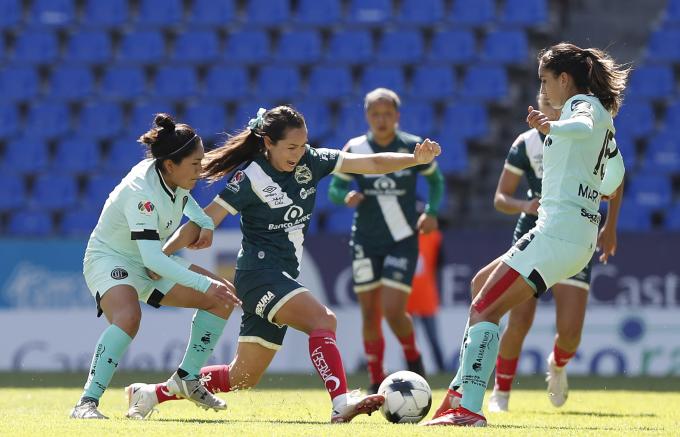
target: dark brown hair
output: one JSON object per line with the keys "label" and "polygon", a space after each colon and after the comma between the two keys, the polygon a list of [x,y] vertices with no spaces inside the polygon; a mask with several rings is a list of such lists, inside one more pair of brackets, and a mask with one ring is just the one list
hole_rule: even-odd
{"label": "dark brown hair", "polygon": [[201,143],[201,140],[192,127],[186,124],[180,123],[176,123],[170,115],[164,113],[160,113],[155,115],[152,128],[141,136],[137,141],[147,146],[147,158],[156,158],[156,166],[159,170],[163,170],[163,162],[167,159],[173,160],[171,161],[178,165],[183,159],[192,154]]}
{"label": "dark brown hair", "polygon": [[274,144],[284,138],[288,129],[305,127],[305,121],[303,115],[290,106],[279,106],[266,111],[255,119],[251,120],[246,128],[229,137],[225,143],[219,147],[206,153],[204,165],[203,177],[212,182],[217,181],[245,162],[251,161],[265,152],[264,136],[267,136]]}
{"label": "dark brown hair", "polygon": [[545,69],[552,71],[556,75],[566,72],[572,77],[577,88],[595,95],[609,112],[616,115],[623,101],[623,92],[631,69],[618,64],[605,52],[596,48],[583,49],[570,43],[560,43],[539,52],[538,59]]}

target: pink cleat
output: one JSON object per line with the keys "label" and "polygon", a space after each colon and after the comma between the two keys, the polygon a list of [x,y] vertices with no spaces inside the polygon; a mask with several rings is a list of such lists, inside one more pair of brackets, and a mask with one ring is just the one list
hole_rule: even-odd
{"label": "pink cleat", "polygon": [[479,414],[474,413],[461,406],[457,407],[459,408],[449,410],[440,415],[440,416],[422,424],[422,426],[464,426],[485,427],[487,424],[485,417]]}

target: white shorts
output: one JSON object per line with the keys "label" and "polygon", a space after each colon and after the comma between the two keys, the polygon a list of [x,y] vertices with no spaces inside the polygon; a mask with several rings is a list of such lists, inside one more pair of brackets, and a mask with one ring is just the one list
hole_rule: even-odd
{"label": "white shorts", "polygon": [[500,260],[521,274],[531,284],[535,286],[537,297],[554,285],[567,279],[582,271],[589,262],[593,254],[593,249],[563,240],[545,235],[538,231],[532,230],[517,241],[515,245],[502,256]]}

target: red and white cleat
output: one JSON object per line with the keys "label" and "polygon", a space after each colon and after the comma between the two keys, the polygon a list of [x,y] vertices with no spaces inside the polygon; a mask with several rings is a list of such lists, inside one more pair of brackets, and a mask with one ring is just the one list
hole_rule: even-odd
{"label": "red and white cleat", "polygon": [[379,409],[385,401],[385,396],[375,394],[363,396],[359,391],[354,391],[337,397],[333,401],[334,404],[331,416],[331,423],[348,423],[356,416],[360,414],[367,414],[369,415]]}
{"label": "red and white cleat", "polygon": [[433,419],[440,417],[444,413],[459,407],[462,396],[462,394],[457,391],[452,389],[448,389],[445,397],[433,416]]}
{"label": "red and white cleat", "polygon": [[479,414],[474,413],[461,406],[457,407],[459,408],[448,410],[438,417],[423,423],[422,426],[464,426],[485,427],[487,424],[485,417]]}

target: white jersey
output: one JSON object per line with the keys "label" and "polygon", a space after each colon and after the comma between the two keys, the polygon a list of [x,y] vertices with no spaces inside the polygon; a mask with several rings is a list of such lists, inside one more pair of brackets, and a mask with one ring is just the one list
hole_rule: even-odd
{"label": "white jersey", "polygon": [[568,99],[562,110],[560,120],[551,123],[550,133],[545,139],[543,147],[543,167],[542,196],[537,229],[550,236],[593,248],[595,247],[600,219],[599,208],[601,197],[601,185],[608,158],[617,154],[612,116],[595,96],[579,94]]}

